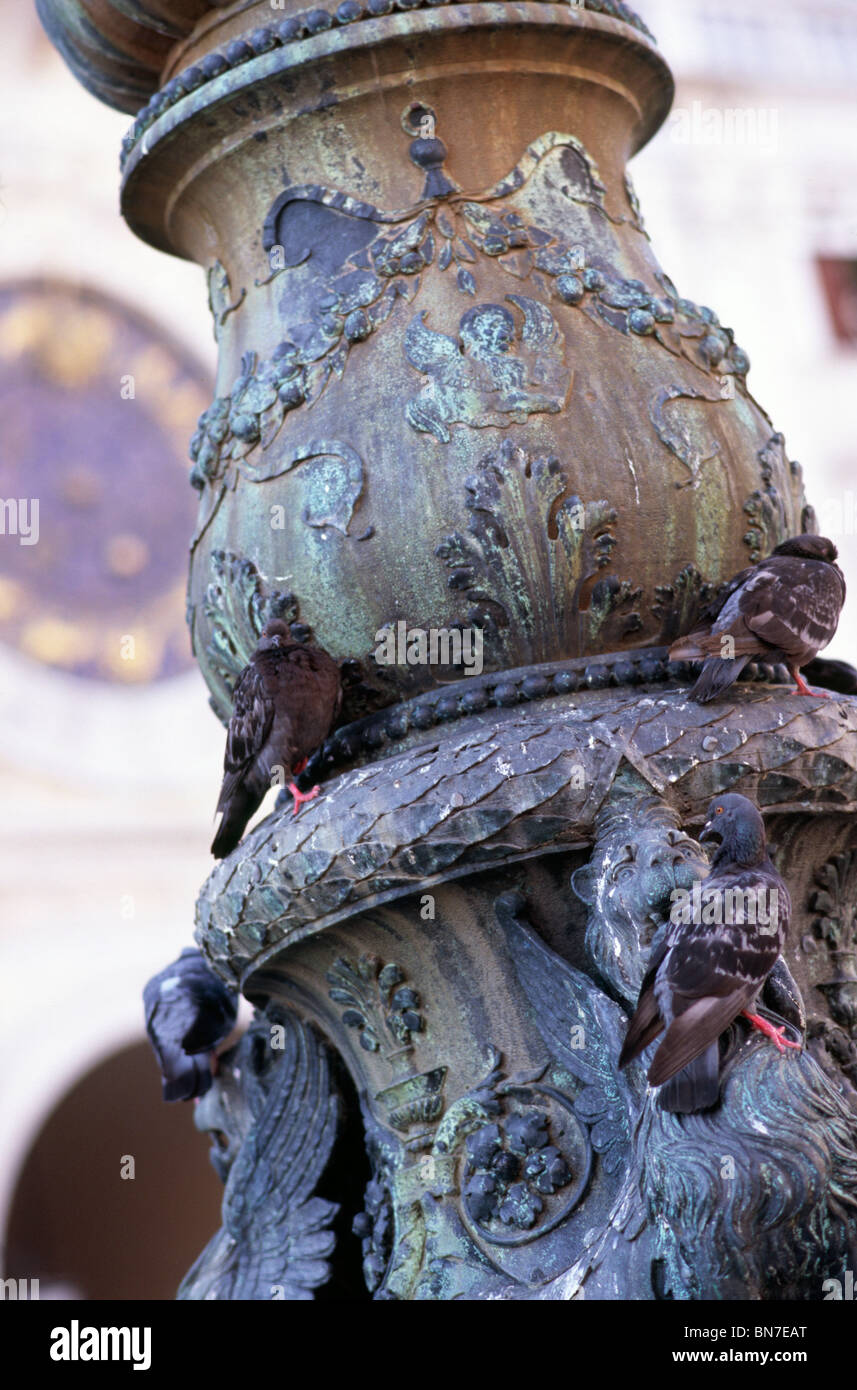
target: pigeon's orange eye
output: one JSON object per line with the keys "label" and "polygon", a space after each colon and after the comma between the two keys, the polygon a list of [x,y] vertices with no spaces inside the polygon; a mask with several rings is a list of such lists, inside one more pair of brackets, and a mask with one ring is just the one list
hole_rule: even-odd
{"label": "pigeon's orange eye", "polygon": [[723,807],[721,806],[716,808],[716,814],[723,814]]}

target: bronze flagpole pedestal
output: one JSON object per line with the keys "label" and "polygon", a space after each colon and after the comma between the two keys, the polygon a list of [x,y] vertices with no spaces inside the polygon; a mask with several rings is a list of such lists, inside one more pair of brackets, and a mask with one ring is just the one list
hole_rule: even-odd
{"label": "bronze flagpole pedestal", "polygon": [[[667,117],[673,79],[644,23],[623,3],[345,1],[325,8],[178,0],[37,0],[44,25],[78,77],[97,97],[136,116],[122,149],[122,214],[144,241],[204,266],[219,352],[217,392],[190,445],[200,513],[191,543],[188,612],[193,648],[220,719],[228,720],[233,687],[267,619],[280,616],[342,663],[346,692],[339,724],[307,769],[324,793],[297,816],[278,806],[212,874],[199,895],[196,938],[216,972],[255,1002],[258,1016],[197,1111],[221,1146],[225,1223],[183,1282],[183,1298],[307,1298],[328,1281],[359,1298],[348,1271],[361,1261],[367,1291],[383,1299],[811,1298],[855,1256],[857,1193],[857,703],[793,697],[781,668],[756,667],[718,703],[697,707],[666,651],[734,573],[814,523],[796,463],[747,386],[748,357],[713,311],[681,296],[655,260],[626,164]],[[677,1117],[659,1109],[639,1063],[620,1073],[616,1062],[651,942],[677,888],[691,888],[708,864],[694,837],[713,795],[740,790],[759,804],[794,906],[784,966],[770,982],[774,1006],[808,1046],[786,1057],[736,1024],[725,1045],[721,1105],[707,1114]]]}

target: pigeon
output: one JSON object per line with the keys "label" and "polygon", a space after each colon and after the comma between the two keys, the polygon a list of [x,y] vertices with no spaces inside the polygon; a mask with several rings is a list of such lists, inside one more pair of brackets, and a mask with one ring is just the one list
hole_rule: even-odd
{"label": "pigeon", "polygon": [[693,1113],[711,1108],[719,1101],[719,1036],[741,1015],[775,1043],[780,1052],[801,1045],[784,1037],[785,1023],[777,1027],[756,1004],[763,987],[781,954],[792,909],[787,887],[769,860],[763,819],[754,803],[738,794],[728,794],[712,801],[699,843],[717,843],[708,876],[700,882],[678,912],[675,899],[670,920],[656,935],[637,1004],[618,1061],[623,1069],[660,1035],[664,1035],[647,1072],[649,1083],[660,1088],[659,1107],[673,1113]]}
{"label": "pigeon", "polygon": [[836,563],[837,549],[828,538],[805,533],[776,546],[770,558],[733,576],[724,594],[702,616],[702,625],[671,645],[670,660],[701,660],[705,664],[688,698],[701,705],[713,699],[730,687],[748,661],[755,657],[786,664],[796,683],[796,694],[814,696],[799,672],[835,635],[846,592],[844,576]]}
{"label": "pigeon", "polygon": [[188,1100],[203,1096],[213,1083],[210,1056],[232,1031],[237,1017],[237,998],[210,968],[199,950],[186,948],[177,960],[149,980],[143,991],[146,1028],[162,1073],[164,1100],[168,1102]]}
{"label": "pigeon", "polygon": [[[324,650],[294,640],[287,624],[279,619],[267,623],[252,658],[236,682],[224,761],[224,776],[216,811],[224,813],[210,850],[216,859],[226,857],[239,843],[249,820],[278,776],[297,776],[328,733],[342,705],[341,668]],[[304,794],[292,780],[287,785],[294,799],[293,813],[319,793],[318,785]]]}

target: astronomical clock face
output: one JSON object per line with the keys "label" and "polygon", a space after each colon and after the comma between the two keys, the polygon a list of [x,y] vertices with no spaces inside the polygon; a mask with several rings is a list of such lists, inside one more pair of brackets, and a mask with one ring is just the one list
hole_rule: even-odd
{"label": "astronomical clock face", "polygon": [[0,286],[0,641],[39,661],[83,677],[141,684],[179,673],[192,664],[184,616],[185,554],[195,522],[197,499],[189,484],[188,441],[211,397],[210,379],[193,358],[141,317],[107,296],[61,284],[30,282]]}

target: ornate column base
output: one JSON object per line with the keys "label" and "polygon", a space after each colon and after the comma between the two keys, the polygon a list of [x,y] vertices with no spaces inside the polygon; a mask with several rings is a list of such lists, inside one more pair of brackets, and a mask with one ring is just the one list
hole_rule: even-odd
{"label": "ornate column base", "polygon": [[[237,1197],[296,1243],[278,1282],[291,1287],[305,1247],[331,1257],[325,1214],[309,1197],[334,1143],[333,1099],[293,1105],[307,1059],[272,1062],[267,1031],[282,1017],[317,1066],[328,1047],[343,1060],[356,1088],[372,1172],[362,1212],[350,1212],[373,1297],[403,1299],[814,1298],[856,1250],[857,1112],[853,1106],[854,1021],[850,1011],[854,921],[847,905],[857,874],[852,810],[857,800],[857,703],[801,700],[770,688],[741,689],[727,706],[691,706],[682,691],[652,688],[590,691],[492,709],[404,737],[388,758],[342,773],[298,819],[276,811],[212,875],[200,899],[198,940],[221,975],[240,982],[261,1011],[254,1038],[215,1084],[215,1092],[256,1086],[245,1071],[248,1046],[277,1077],[261,1119],[238,1127],[224,1215]],[[621,1074],[615,1065],[653,934],[670,912],[670,894],[704,874],[708,862],[685,828],[701,822],[711,796],[725,789],[747,791],[769,814],[769,836],[795,905],[787,958],[768,980],[766,1001],[809,1046],[783,1058],[740,1021],[723,1038],[721,1104],[704,1115],[662,1113],[638,1063]],[[188,1277],[184,1292],[212,1287],[206,1260],[222,1268],[221,1234]],[[264,1187],[269,1130],[295,1167],[276,1167],[282,1193]],[[247,1248],[251,1296],[269,1298],[270,1264]],[[217,1099],[200,1106],[200,1124],[230,1132]],[[230,1227],[238,1247],[250,1239]]]}

